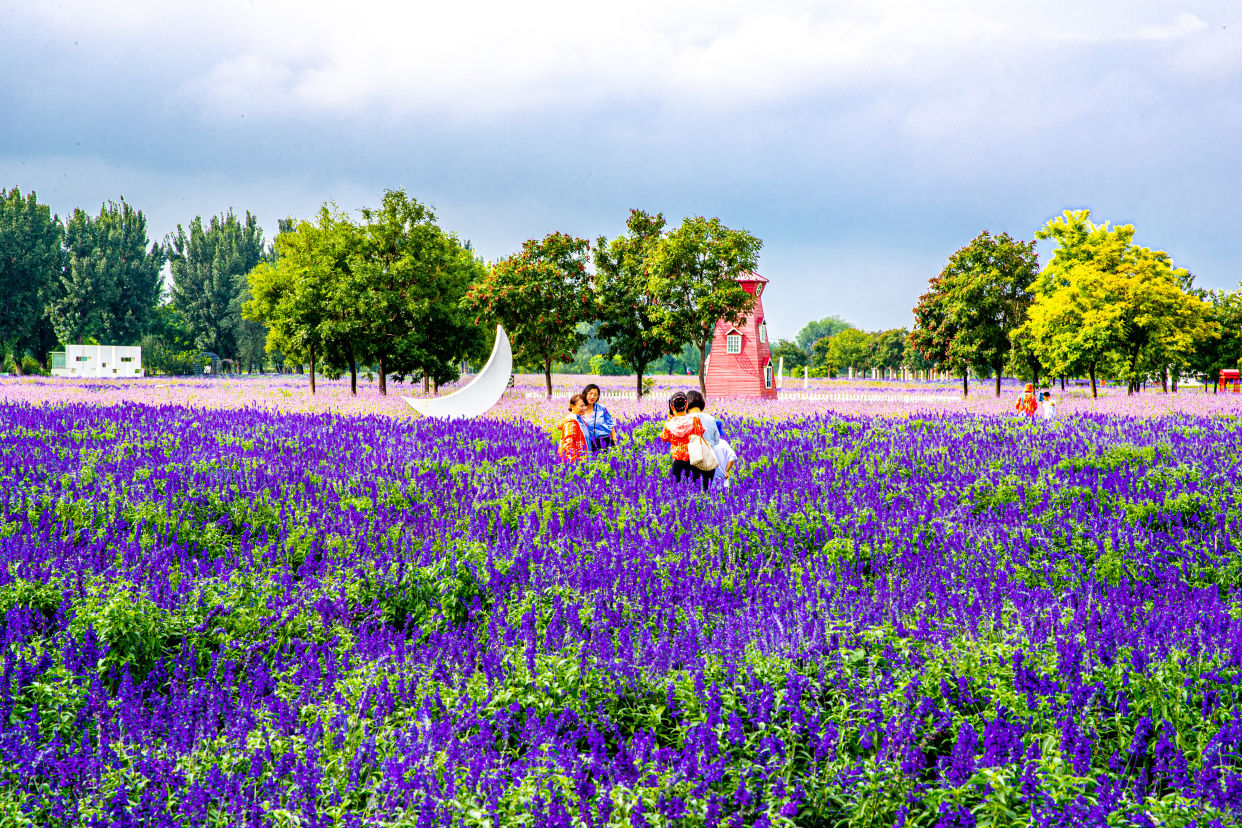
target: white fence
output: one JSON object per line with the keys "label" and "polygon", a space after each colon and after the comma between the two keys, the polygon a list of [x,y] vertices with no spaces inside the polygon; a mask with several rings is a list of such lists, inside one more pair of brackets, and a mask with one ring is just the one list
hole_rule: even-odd
{"label": "white fence", "polygon": [[779,399],[797,401],[863,402],[894,403],[917,405],[921,404],[942,405],[959,401],[961,397],[938,394],[903,393],[820,392],[783,391],[779,392]]}
{"label": "white fence", "polygon": [[[921,405],[945,405],[959,401],[961,396],[953,395],[916,393],[884,392],[869,393],[863,392],[833,392],[790,391],[780,390],[777,399],[787,401],[812,401],[904,404],[914,406]],[[601,393],[601,400],[637,400],[635,391],[605,391]],[[531,400],[546,399],[546,393],[529,391],[524,394],[525,398]],[[553,391],[553,399],[568,399],[572,394],[568,391]]]}
{"label": "white fence", "polygon": [[[633,391],[605,391],[601,390],[600,399],[605,400],[637,400],[637,393]],[[577,391],[561,391],[553,389],[552,399],[567,399],[574,393],[580,393]],[[529,391],[524,394],[525,399],[547,399],[546,392],[535,392]]]}

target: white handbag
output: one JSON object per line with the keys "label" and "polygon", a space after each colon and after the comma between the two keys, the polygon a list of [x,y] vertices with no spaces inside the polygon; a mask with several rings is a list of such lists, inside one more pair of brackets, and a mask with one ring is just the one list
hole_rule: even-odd
{"label": "white handbag", "polygon": [[703,471],[711,471],[718,467],[718,460],[713,449],[701,435],[691,436],[688,446],[689,459],[692,466]]}

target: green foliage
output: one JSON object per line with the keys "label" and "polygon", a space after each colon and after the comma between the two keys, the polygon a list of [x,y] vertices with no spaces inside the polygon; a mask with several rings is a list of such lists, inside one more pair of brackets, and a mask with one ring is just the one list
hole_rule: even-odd
{"label": "green foliage", "polygon": [[706,391],[704,365],[718,320],[742,323],[755,307],[756,297],[747,292],[737,278],[755,270],[762,241],[746,231],[728,228],[717,218],[685,218],[680,226],[664,235],[648,257],[649,287],[658,308],[659,329],[668,344],[688,340],[699,352],[698,372],[701,391]]}
{"label": "green foliage", "polygon": [[263,259],[264,241],[256,217],[247,211],[243,222],[230,209],[226,214],[212,217],[205,227],[201,216],[195,217],[187,230],[180,225],[165,240],[171,274],[171,304],[180,313],[185,329],[197,348],[217,354],[221,359],[236,359],[239,354],[239,340],[243,322],[241,311],[247,296],[247,274]]}
{"label": "green foliage", "polygon": [[928,292],[922,295],[914,310],[915,326],[909,337],[909,346],[929,362],[951,369],[962,376],[964,392],[968,391],[968,375],[975,366],[987,366],[996,378],[996,394],[1000,395],[1000,377],[1012,348],[1012,337],[1024,320],[1031,301],[1030,287],[1036,277],[1037,261],[1033,242],[1014,241],[1006,232],[993,236],[984,230],[970,244],[954,253],[941,273],[930,281]]}
{"label": "green foliage", "polygon": [[872,346],[872,335],[853,328],[842,331],[831,338],[828,342],[825,363],[837,370],[843,370],[847,368],[860,369],[866,365]]}
{"label": "green foliage", "polygon": [[64,237],[69,264],[52,287],[45,311],[62,343],[80,343],[91,337],[105,344],[137,344],[148,328],[161,291],[161,270],[167,254],[158,243],[147,248],[147,226],[145,216],[122,199],[121,203],[107,202],[95,218],[76,208],[66,225]]}
{"label": "green foliage", "polygon": [[681,347],[682,338],[661,326],[661,297],[657,294],[658,282],[650,278],[657,251],[666,240],[663,214],[652,215],[640,210],[632,210],[626,224],[628,233],[609,242],[603,235],[597,241],[595,250],[597,313],[600,320],[599,335],[609,341],[609,353],[637,375],[637,391],[641,397],[643,375],[648,365],[659,358],[673,354]]}
{"label": "green foliage", "polygon": [[470,285],[463,305],[476,315],[476,321],[499,322],[510,336],[516,360],[533,362],[543,367],[548,398],[552,395],[551,370],[554,362],[567,360],[584,338],[576,326],[583,321],[588,321],[593,312],[590,280],[585,270],[588,241],[554,232],[541,240],[527,240],[521,252],[498,261],[486,275]]}
{"label": "green foliage", "polygon": [[1124,379],[1132,392],[1151,372],[1164,373],[1170,365],[1188,368],[1197,343],[1220,336],[1209,306],[1189,291],[1193,280],[1187,270],[1174,268],[1168,254],[1133,244],[1134,227],[1128,224],[1113,228],[1091,222],[1089,211],[1066,211],[1037,233],[1037,238],[1056,240],[1058,247],[1034,288],[1034,303],[1021,334],[1031,340],[1029,348],[1053,375],[1090,374],[1094,396],[1098,371],[1102,366]]}
{"label": "green foliage", "polygon": [[803,353],[809,353],[815,343],[823,339],[832,337],[844,330],[856,327],[838,315],[832,315],[819,320],[808,322],[799,332],[796,337],[797,346]]}
{"label": "green foliage", "polygon": [[44,307],[58,283],[65,264],[65,257],[62,247],[63,229],[58,217],[54,216],[47,205],[39,204],[34,191],[23,197],[16,187],[7,192],[0,191],[0,365],[13,364],[25,374],[23,355],[28,348],[37,355],[36,364],[46,360],[48,349],[46,345]]}

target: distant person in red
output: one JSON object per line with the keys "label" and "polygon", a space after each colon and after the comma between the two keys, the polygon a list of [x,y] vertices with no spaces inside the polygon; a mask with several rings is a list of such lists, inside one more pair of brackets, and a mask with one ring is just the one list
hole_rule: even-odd
{"label": "distant person in red", "polygon": [[1027,418],[1034,419],[1037,413],[1039,405],[1038,398],[1036,394],[1032,383],[1027,383],[1023,394],[1015,405],[1015,410]]}
{"label": "distant person in red", "polygon": [[586,428],[581,418],[587,407],[583,394],[575,394],[570,398],[567,417],[558,424],[559,439],[558,453],[564,463],[573,463],[581,461],[587,454]]}

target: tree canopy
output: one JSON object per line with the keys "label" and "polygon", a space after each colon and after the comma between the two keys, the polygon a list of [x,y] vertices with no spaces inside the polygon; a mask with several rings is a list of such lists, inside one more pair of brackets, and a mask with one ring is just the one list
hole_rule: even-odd
{"label": "tree canopy", "polygon": [[1093,395],[1098,393],[1096,375],[1101,364],[1111,365],[1111,373],[1125,379],[1131,394],[1148,374],[1166,372],[1169,366],[1189,367],[1198,341],[1220,335],[1218,327],[1211,317],[1211,307],[1188,290],[1193,280],[1187,270],[1175,268],[1168,254],[1133,244],[1134,227],[1092,223],[1089,211],[1067,211],[1037,232],[1037,238],[1054,240],[1058,246],[1034,287],[1034,301],[1023,333],[1029,335],[1038,358],[1055,374],[1087,373],[1091,378]]}
{"label": "tree canopy", "polygon": [[145,215],[122,199],[120,203],[110,202],[102,206],[97,217],[76,208],[65,227],[68,266],[52,286],[46,312],[60,341],[64,343],[82,343],[89,337],[108,344],[137,344],[145,332],[162,290],[161,270],[165,260],[165,250],[157,243],[148,248],[147,227]]}
{"label": "tree canopy", "polygon": [[559,233],[553,233],[540,240],[527,240],[521,251],[497,261],[484,276],[471,285],[464,300],[466,308],[476,315],[476,321],[500,322],[509,334],[516,358],[539,365],[543,370],[548,398],[552,395],[551,369],[554,362],[568,360],[585,336],[577,328],[579,322],[590,321],[594,313],[593,288],[585,267],[590,244],[586,240]]}
{"label": "tree canopy", "polygon": [[236,359],[239,355],[239,339],[243,322],[241,311],[247,288],[247,275],[264,256],[264,239],[256,218],[247,210],[243,222],[230,209],[227,213],[212,217],[205,226],[201,216],[194,217],[187,230],[180,225],[165,239],[171,278],[170,292],[172,303],[180,313],[197,346],[224,359]]}
{"label": "tree canopy", "polygon": [[988,366],[996,377],[996,395],[1000,395],[1000,378],[1011,350],[1013,333],[1023,322],[1031,300],[1030,287],[1036,276],[1038,266],[1033,242],[1014,241],[1006,232],[993,236],[985,229],[968,245],[955,252],[939,275],[933,278],[914,309],[915,327],[908,339],[909,346],[920,351],[924,358],[961,374],[964,394],[968,392],[968,374],[974,366]]}
{"label": "tree canopy", "polygon": [[[640,398],[643,393],[643,376],[648,365],[656,360],[681,350],[683,339],[673,337],[661,323],[660,297],[657,293],[659,282],[650,278],[653,257],[664,240],[665,221],[662,214],[652,215],[640,210],[632,210],[626,224],[628,233],[609,241],[601,235],[595,246],[597,314],[599,319],[598,336],[608,340],[608,354],[618,359],[636,375],[636,393]],[[609,371],[604,362],[592,359],[591,366],[598,373]]]}
{"label": "tree canopy", "polygon": [[35,352],[40,362],[44,362],[51,345],[50,328],[44,314],[44,306],[62,275],[65,264],[62,224],[47,205],[39,203],[33,191],[24,196],[15,187],[6,193],[0,193],[0,366],[11,357],[20,373],[23,353],[28,349]]}
{"label": "tree canopy", "polygon": [[739,276],[755,270],[762,241],[746,231],[730,229],[717,218],[685,218],[682,224],[664,237],[651,256],[650,269],[651,290],[658,300],[660,329],[667,343],[689,341],[699,352],[698,376],[701,391],[706,392],[704,365],[717,322],[721,319],[741,324],[753,309],[757,299],[738,282]]}

